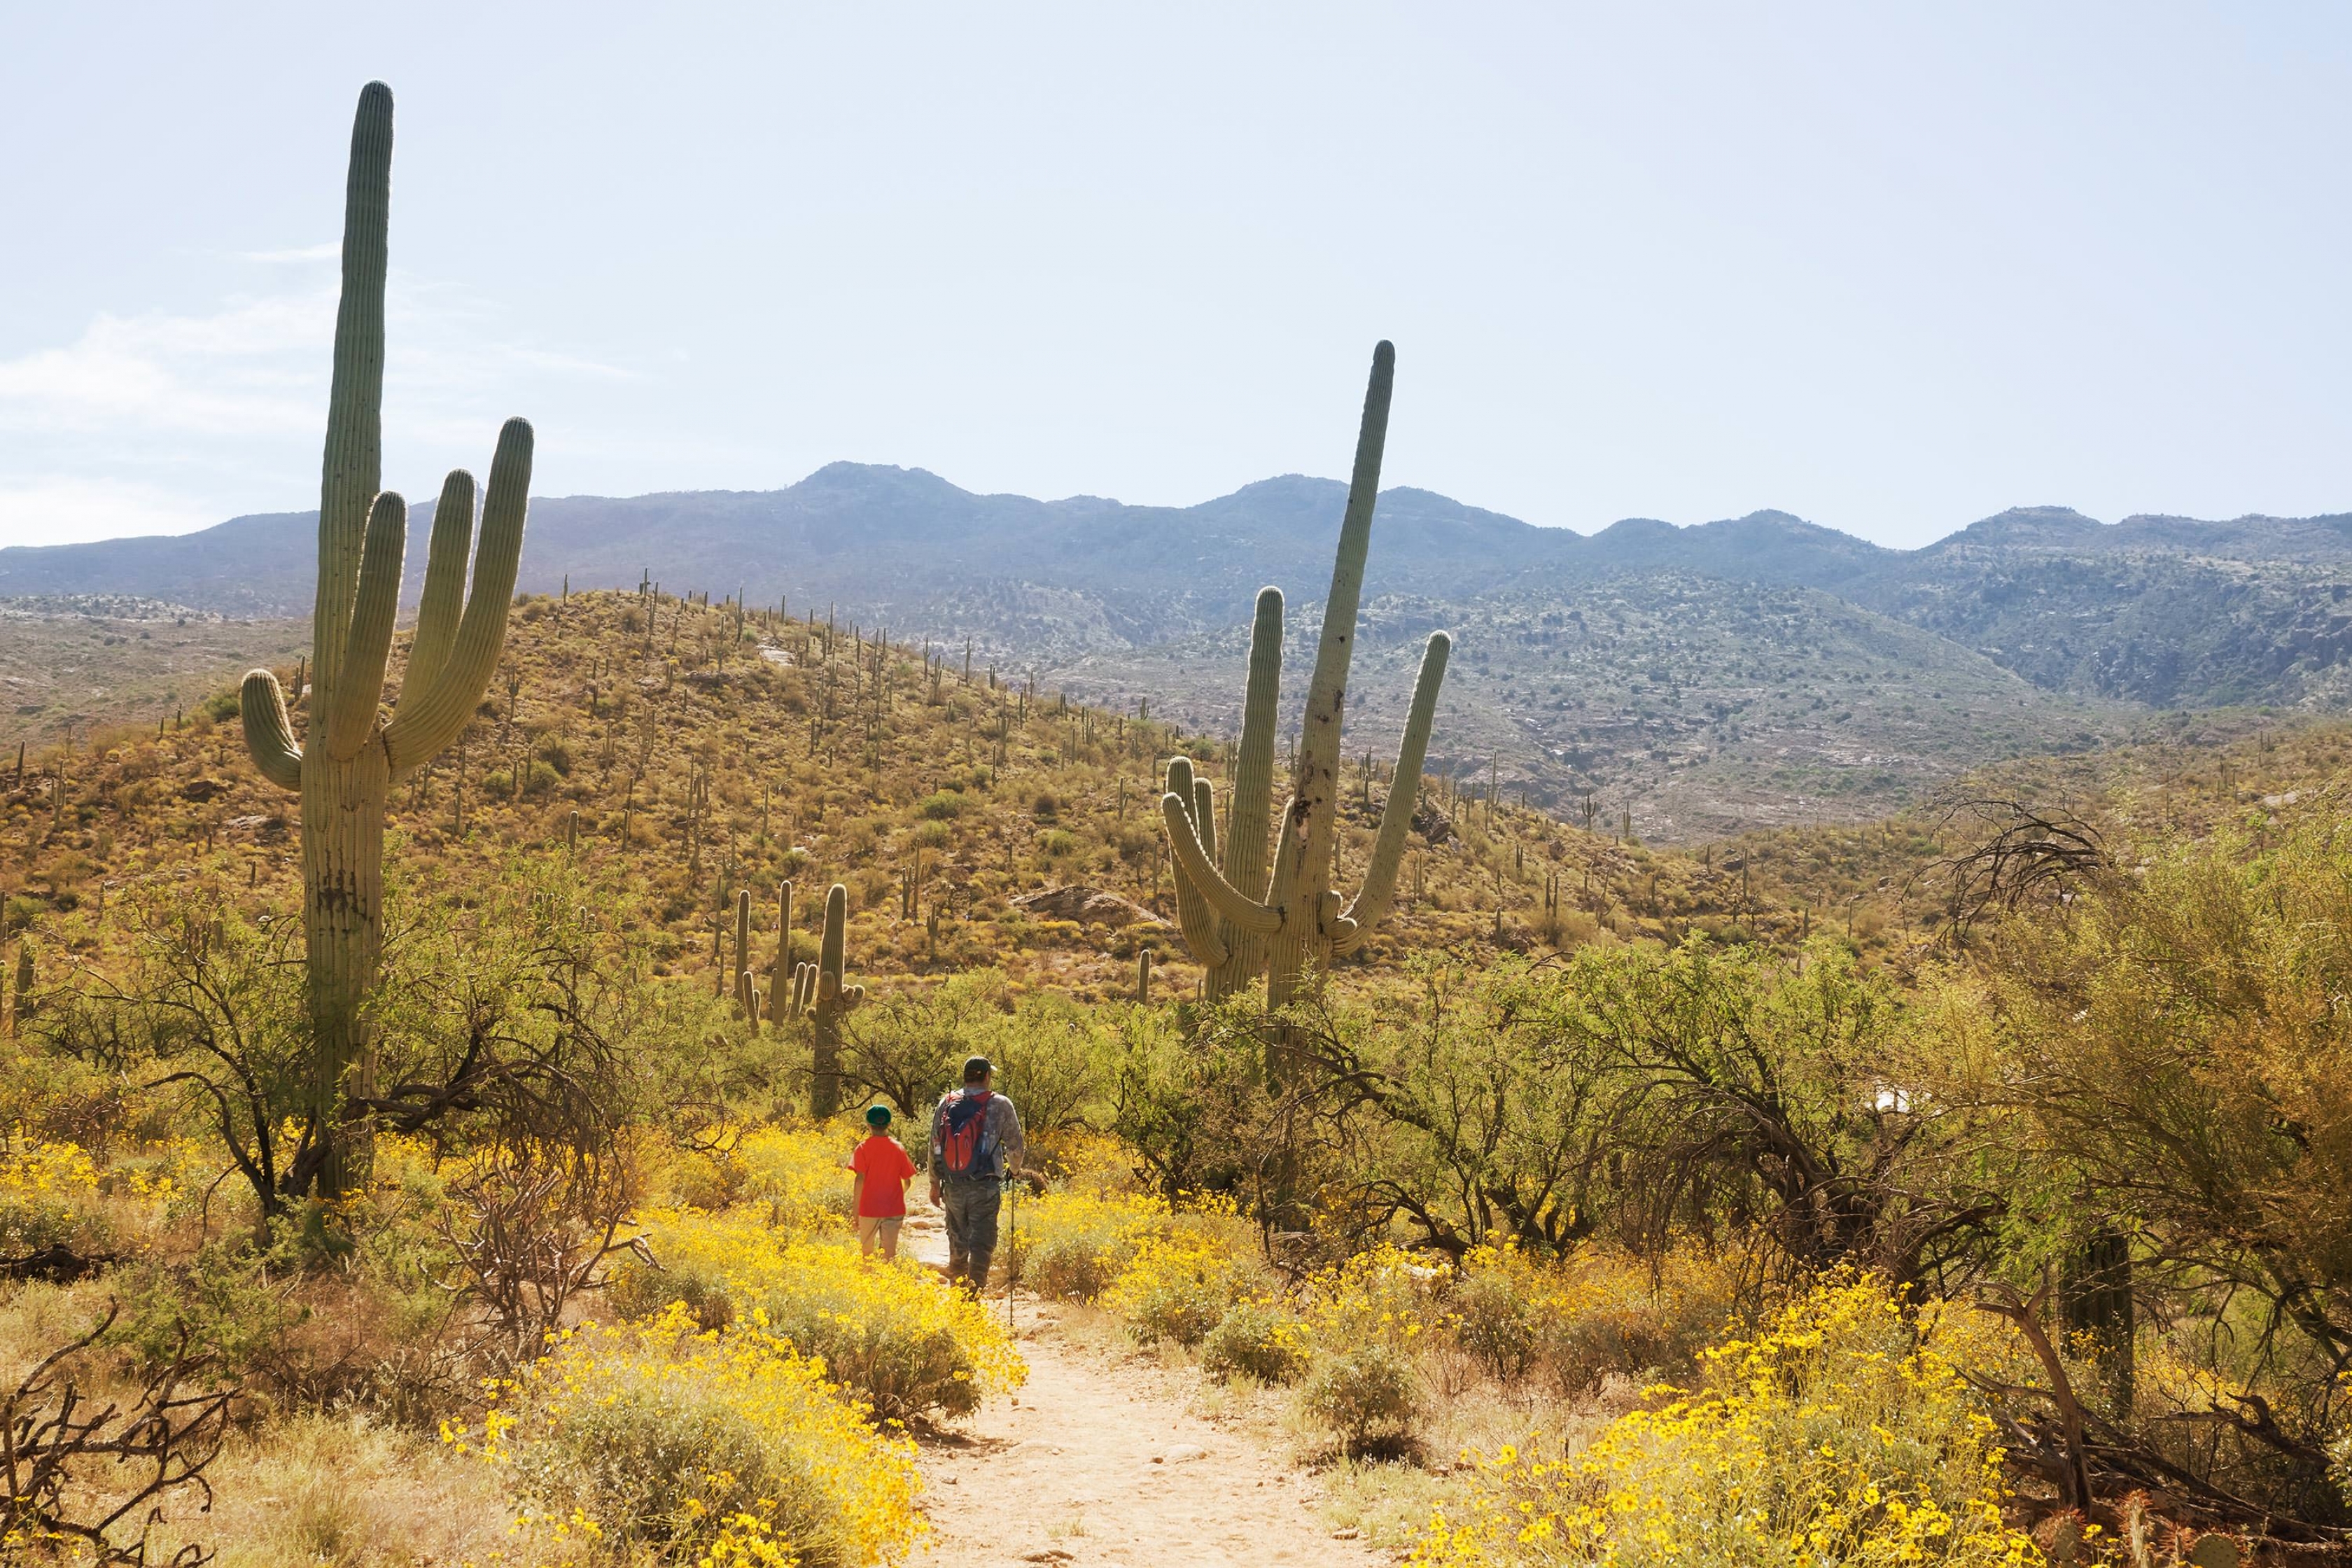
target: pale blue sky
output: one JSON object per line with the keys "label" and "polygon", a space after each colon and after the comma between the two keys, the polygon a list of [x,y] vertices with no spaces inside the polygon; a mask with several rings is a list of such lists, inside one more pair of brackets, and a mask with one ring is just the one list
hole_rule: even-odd
{"label": "pale blue sky", "polygon": [[447,465],[484,466],[501,416],[535,419],[541,494],[783,486],[836,458],[921,466],[972,489],[1188,504],[1278,471],[1344,475],[1370,344],[1391,335],[1401,353],[1388,479],[1582,531],[1633,514],[1691,522],[1775,506],[1889,543],[1916,544],[2011,503],[2226,515],[2352,509],[2347,460],[2352,11],[2323,5],[1118,5],[6,6],[0,19],[0,543],[148,531],[314,504],[343,156],[357,88],[381,76],[398,99],[387,483],[428,493]]}

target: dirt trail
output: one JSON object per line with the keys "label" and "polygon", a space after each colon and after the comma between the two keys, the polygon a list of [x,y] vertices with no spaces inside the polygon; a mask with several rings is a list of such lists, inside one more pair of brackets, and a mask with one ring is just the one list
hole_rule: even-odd
{"label": "dirt trail", "polygon": [[[1014,1309],[1030,1381],[1013,1400],[997,1398],[946,1436],[925,1441],[921,1460],[934,1529],[929,1563],[982,1565],[1021,1563],[1130,1564],[1158,1568],[1250,1568],[1273,1564],[1367,1568],[1389,1560],[1355,1541],[1334,1539],[1317,1517],[1314,1480],[1244,1435],[1196,1416],[1154,1368],[1077,1345],[1058,1332],[1055,1306],[1022,1297]],[[916,1203],[901,1248],[927,1262],[945,1263],[946,1240],[937,1215]]]}

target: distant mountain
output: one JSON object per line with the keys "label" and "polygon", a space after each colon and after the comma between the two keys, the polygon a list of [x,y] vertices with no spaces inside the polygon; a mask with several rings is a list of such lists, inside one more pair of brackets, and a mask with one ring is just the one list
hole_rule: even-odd
{"label": "distant mountain", "polygon": [[[2138,515],[2110,525],[2056,506],[2016,509],[1976,522],[1921,550],[1893,551],[1775,510],[1690,527],[1631,518],[1589,537],[1532,525],[1421,489],[1381,495],[1365,589],[1369,618],[1352,738],[1377,746],[1398,718],[1413,649],[1431,626],[1452,626],[1462,636],[1433,764],[1500,775],[1541,799],[1630,801],[1645,830],[1685,836],[1818,815],[1864,816],[1903,803],[1966,767],[2026,752],[2082,748],[2126,734],[2150,709],[2239,705],[2328,709],[2352,700],[2352,515],[2221,521]],[[1187,509],[971,493],[922,470],[837,462],[783,490],[535,500],[520,581],[524,591],[633,585],[647,572],[665,587],[825,613],[961,648],[1007,673],[1221,729],[1233,722],[1249,603],[1269,581],[1289,592],[1294,638],[1307,635],[1324,591],[1345,487],[1334,480],[1284,475]],[[312,586],[312,516],[250,516],[179,538],[0,550],[0,600],[93,594],[137,595],[241,617],[307,616]],[[420,586],[422,549],[410,552],[409,592]]]}

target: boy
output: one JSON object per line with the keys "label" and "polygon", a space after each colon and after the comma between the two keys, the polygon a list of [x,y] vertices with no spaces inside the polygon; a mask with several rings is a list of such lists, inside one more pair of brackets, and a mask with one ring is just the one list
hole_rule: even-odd
{"label": "boy", "polygon": [[872,1258],[878,1241],[883,1259],[894,1261],[906,1209],[905,1195],[907,1182],[917,1173],[917,1168],[902,1146],[888,1132],[893,1115],[887,1107],[876,1103],[865,1113],[870,1134],[858,1144],[846,1166],[856,1173],[853,1186],[853,1205],[862,1257]]}

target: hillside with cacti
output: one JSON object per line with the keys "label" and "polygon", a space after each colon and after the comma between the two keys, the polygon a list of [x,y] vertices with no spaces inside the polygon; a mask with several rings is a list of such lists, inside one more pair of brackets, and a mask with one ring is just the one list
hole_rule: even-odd
{"label": "hillside with cacti", "polygon": [[[794,963],[818,963],[824,888],[843,883],[852,974],[910,980],[985,964],[1092,997],[1130,993],[1139,951],[1151,951],[1160,994],[1190,995],[1201,974],[1177,938],[1174,881],[1157,805],[1165,759],[1187,752],[1222,796],[1235,764],[1239,740],[1183,732],[1149,712],[1110,713],[1010,679],[956,650],[900,644],[872,628],[646,592],[521,596],[482,704],[446,750],[390,795],[387,828],[410,875],[430,879],[444,864],[486,865],[511,849],[580,858],[653,920],[657,976],[731,991],[729,950],[743,893],[761,984],[770,990],[781,887],[794,886]],[[266,903],[290,898],[299,874],[299,819],[289,798],[246,763],[234,689],[222,685],[163,731],[120,729],[29,750],[23,775],[6,772],[0,868],[13,928],[69,915],[73,943],[106,946],[105,903],[145,880],[201,876]],[[1511,952],[1704,931],[1787,935],[1804,919],[1696,857],[1629,840],[1621,821],[1559,822],[1471,780],[1431,776],[1403,842],[1393,913],[1350,963],[1371,965],[1416,947]],[[1382,762],[1344,763],[1334,852],[1338,875],[1358,879],[1370,859],[1391,780]],[[278,667],[298,721],[308,712],[307,666]],[[394,647],[387,686],[404,681],[411,633]]]}

